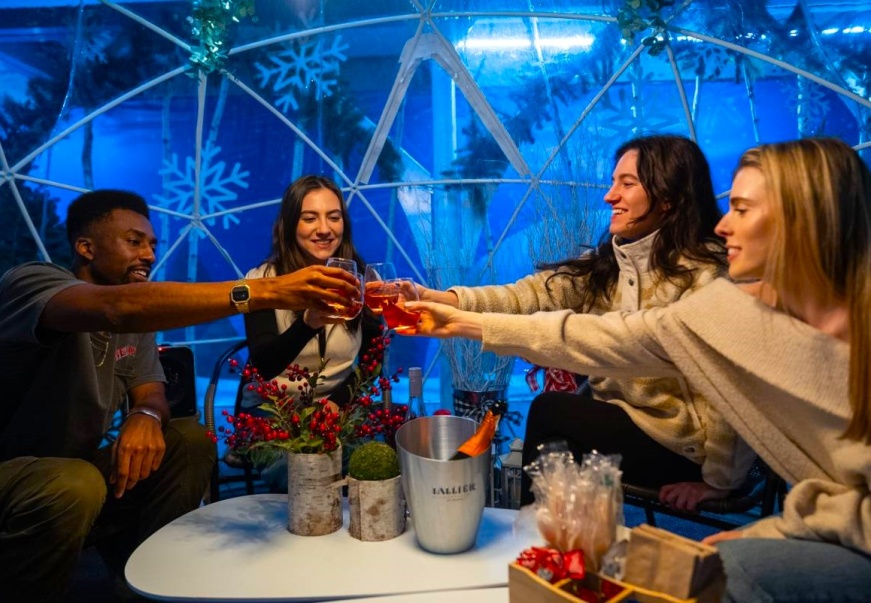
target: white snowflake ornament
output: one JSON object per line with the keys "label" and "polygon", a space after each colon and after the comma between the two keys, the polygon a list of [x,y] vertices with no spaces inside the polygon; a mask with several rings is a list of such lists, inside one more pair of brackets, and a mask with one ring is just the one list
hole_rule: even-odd
{"label": "white snowflake ornament", "polygon": [[344,52],[349,46],[342,43],[341,36],[336,35],[328,47],[323,39],[292,40],[284,44],[282,49],[268,56],[269,64],[254,63],[259,72],[258,78],[261,88],[270,88],[277,94],[276,104],[285,114],[290,109],[297,110],[299,105],[296,94],[305,91],[314,85],[315,99],[320,100],[331,95],[336,84],[341,63],[348,60]]}

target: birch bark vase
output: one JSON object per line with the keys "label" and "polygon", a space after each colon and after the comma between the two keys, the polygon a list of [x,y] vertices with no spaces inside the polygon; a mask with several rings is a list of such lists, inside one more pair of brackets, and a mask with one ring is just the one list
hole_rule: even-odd
{"label": "birch bark vase", "polygon": [[404,532],[406,520],[406,506],[401,483],[401,476],[383,480],[358,480],[348,476],[348,490],[350,513],[350,525],[349,529],[351,536],[363,541],[381,541],[395,538]]}
{"label": "birch bark vase", "polygon": [[341,504],[342,494],[341,487],[343,483],[341,474],[342,450],[340,446],[336,451],[315,454],[309,453],[288,453],[288,530],[292,533],[304,536],[316,536],[328,534],[339,530],[342,526],[342,515]]}

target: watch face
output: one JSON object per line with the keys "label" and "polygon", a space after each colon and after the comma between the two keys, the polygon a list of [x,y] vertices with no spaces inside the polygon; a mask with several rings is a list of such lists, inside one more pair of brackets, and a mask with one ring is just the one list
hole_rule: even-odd
{"label": "watch face", "polygon": [[237,302],[241,303],[249,300],[250,294],[248,286],[235,286],[232,290],[231,294],[231,298],[233,302]]}

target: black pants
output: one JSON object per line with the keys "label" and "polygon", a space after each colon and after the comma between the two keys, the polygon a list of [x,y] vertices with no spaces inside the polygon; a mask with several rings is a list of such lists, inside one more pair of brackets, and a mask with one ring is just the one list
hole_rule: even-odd
{"label": "black pants", "polygon": [[[536,397],[530,406],[523,446],[523,466],[529,465],[538,455],[538,445],[550,441],[565,440],[578,463],[583,454],[595,450],[603,454],[622,454],[621,468],[625,482],[648,487],[659,487],[666,484],[685,481],[701,481],[701,466],[659,444],[633,423],[625,411],[616,405],[594,400],[588,390],[580,394],[572,394],[561,392],[546,392]],[[521,505],[534,502],[530,479],[524,470],[521,482]]]}

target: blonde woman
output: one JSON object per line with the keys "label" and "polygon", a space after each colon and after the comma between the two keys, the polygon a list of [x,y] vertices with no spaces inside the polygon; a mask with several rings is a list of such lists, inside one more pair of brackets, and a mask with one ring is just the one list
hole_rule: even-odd
{"label": "blonde woman", "polygon": [[728,599],[738,601],[868,601],[871,596],[871,407],[871,173],[854,150],[835,139],[810,139],[760,146],[743,154],[733,181],[729,211],[716,228],[727,246],[731,277],[743,285],[720,280],[670,307],[623,315],[614,313],[599,317],[560,312],[518,316],[461,312],[447,306],[422,303],[421,333],[442,337],[461,336],[482,339],[487,350],[525,356],[532,361],[570,370],[615,376],[684,374],[691,387],[705,396],[769,465],[794,486],[786,497],[783,513],[706,539],[720,546],[727,575]]}

